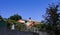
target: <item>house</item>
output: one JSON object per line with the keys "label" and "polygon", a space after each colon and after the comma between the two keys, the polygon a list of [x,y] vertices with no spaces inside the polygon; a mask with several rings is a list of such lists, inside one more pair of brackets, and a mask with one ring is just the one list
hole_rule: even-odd
{"label": "house", "polygon": [[29,19],[27,20],[23,20],[19,19],[21,20],[16,21],[23,24],[26,24],[27,28],[28,29],[29,29],[34,25],[36,25],[40,23],[40,22],[33,20]]}

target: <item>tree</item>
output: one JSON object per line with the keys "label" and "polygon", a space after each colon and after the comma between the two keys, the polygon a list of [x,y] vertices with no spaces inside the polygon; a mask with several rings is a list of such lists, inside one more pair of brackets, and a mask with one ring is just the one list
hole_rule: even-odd
{"label": "tree", "polygon": [[[51,30],[49,31],[51,33],[52,30],[55,35],[60,35],[58,34],[59,32],[58,31],[57,25],[59,24],[59,21],[60,21],[59,17],[60,18],[60,13],[58,13],[59,4],[55,5],[53,3],[52,5],[49,5],[49,7],[46,9],[46,15],[44,16],[45,17],[45,22],[48,23],[48,25],[49,27],[46,27],[49,28],[48,30]],[[50,28],[49,27],[50,27]],[[57,33],[58,32],[58,33]],[[52,35],[52,34],[51,35]]]}
{"label": "tree", "polygon": [[9,16],[11,17],[7,19],[9,19],[17,21],[18,20],[23,18],[19,15],[17,14],[16,14],[12,16]]}
{"label": "tree", "polygon": [[2,23],[3,19],[3,18],[0,14],[0,20]]}

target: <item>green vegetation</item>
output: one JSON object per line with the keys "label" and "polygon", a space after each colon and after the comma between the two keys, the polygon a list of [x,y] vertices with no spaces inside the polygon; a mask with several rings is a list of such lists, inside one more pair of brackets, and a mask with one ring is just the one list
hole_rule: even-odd
{"label": "green vegetation", "polygon": [[23,18],[19,15],[17,14],[16,14],[12,16],[11,15],[8,19],[6,18],[2,18],[4,17],[0,16],[0,26],[3,25],[4,27],[4,24],[8,26],[7,27],[10,31],[13,23],[14,24],[16,29],[17,30],[22,31],[20,30],[24,31],[26,29],[26,25],[24,24],[19,23],[16,21]]}
{"label": "green vegetation", "polygon": [[15,20],[16,21],[20,19],[22,19],[22,17],[20,15],[16,14],[14,15],[9,17],[8,19]]}
{"label": "green vegetation", "polygon": [[33,25],[33,27],[40,29],[38,30],[43,30],[45,28],[45,24],[36,24],[38,25]]}
{"label": "green vegetation", "polygon": [[[49,5],[49,6],[46,10],[46,15],[43,17],[45,17],[45,21],[47,24],[47,25],[46,29],[49,30],[50,34],[53,35],[54,34],[55,35],[59,35],[60,31],[60,29],[59,31],[57,26],[60,24],[60,13],[58,13],[59,11],[58,7],[59,9],[59,4],[56,5],[52,4],[53,5]],[[57,34],[57,32],[58,32],[58,33]]]}

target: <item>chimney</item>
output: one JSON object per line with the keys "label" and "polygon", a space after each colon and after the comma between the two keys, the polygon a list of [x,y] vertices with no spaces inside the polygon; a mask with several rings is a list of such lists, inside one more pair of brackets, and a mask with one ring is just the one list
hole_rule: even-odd
{"label": "chimney", "polygon": [[32,21],[30,16],[29,19],[30,23]]}
{"label": "chimney", "polygon": [[29,20],[31,20],[31,17],[29,17]]}

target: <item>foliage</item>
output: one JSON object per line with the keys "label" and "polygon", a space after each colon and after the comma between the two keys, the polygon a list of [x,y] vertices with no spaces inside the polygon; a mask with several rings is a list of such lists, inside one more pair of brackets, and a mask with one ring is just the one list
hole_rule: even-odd
{"label": "foliage", "polygon": [[46,25],[44,24],[40,24],[42,23],[32,26],[35,27],[39,29],[40,30],[44,30],[44,29]]}
{"label": "foliage", "polygon": [[6,19],[5,21],[4,19],[6,26],[7,24],[8,29],[11,29],[12,24],[16,24],[16,21],[8,19]]}
{"label": "foliage", "polygon": [[12,16],[9,16],[11,17],[7,19],[9,19],[17,21],[18,20],[23,18],[19,15],[17,14],[16,14]]}
{"label": "foliage", "polygon": [[15,29],[20,31],[24,31],[26,29],[26,25],[21,23],[18,23],[17,21],[9,19],[6,19],[5,22],[7,25],[8,29],[12,30],[11,29],[12,24],[16,25],[15,26]]}
{"label": "foliage", "polygon": [[3,18],[0,14],[0,20],[2,23],[3,19]]}
{"label": "foliage", "polygon": [[59,5],[57,5],[51,4],[53,5],[49,5],[49,6],[46,10],[46,15],[44,16],[45,18],[45,22],[48,23],[48,24],[46,28],[47,30],[51,30],[49,32],[51,33],[52,30],[55,35],[57,34],[58,35],[57,31],[58,32],[57,24],[58,26],[60,19],[58,18],[60,18],[59,14],[60,15],[60,13],[58,13],[58,11]]}

